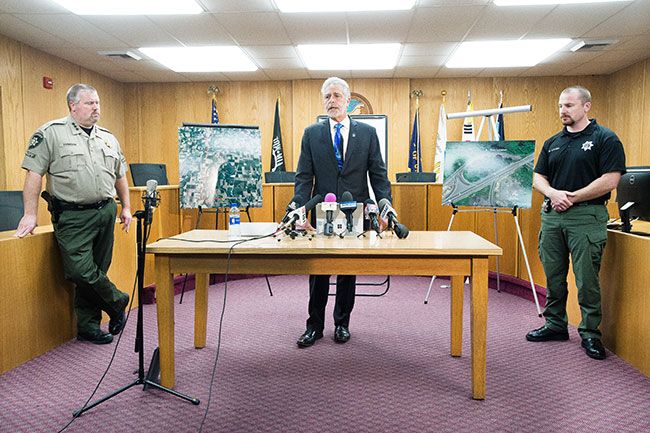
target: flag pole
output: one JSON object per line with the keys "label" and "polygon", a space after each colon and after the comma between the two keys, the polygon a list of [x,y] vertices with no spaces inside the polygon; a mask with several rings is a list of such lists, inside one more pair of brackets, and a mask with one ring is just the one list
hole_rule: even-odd
{"label": "flag pole", "polygon": [[423,91],[420,89],[416,89],[411,92],[410,96],[415,97],[416,101],[416,109],[414,123],[416,123],[417,134],[416,139],[416,149],[417,155],[416,159],[417,169],[417,173],[422,171],[421,163],[422,155],[421,157],[420,138],[420,129],[419,106],[419,100],[422,95],[423,97]]}

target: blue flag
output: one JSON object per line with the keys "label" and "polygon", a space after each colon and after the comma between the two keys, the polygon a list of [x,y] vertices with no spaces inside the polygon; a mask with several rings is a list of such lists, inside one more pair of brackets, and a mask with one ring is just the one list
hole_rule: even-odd
{"label": "blue flag", "polygon": [[411,140],[409,150],[409,159],[408,166],[411,172],[422,172],[421,155],[421,146],[419,126],[419,107],[415,114],[413,127]]}
{"label": "blue flag", "polygon": [[213,94],[212,100],[211,117],[211,123],[214,124],[218,124],[219,122],[219,117],[216,104],[216,98]]}

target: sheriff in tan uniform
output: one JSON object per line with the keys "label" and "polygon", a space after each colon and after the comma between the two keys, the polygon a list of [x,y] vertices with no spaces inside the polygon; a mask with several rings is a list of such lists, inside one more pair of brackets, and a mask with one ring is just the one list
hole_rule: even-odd
{"label": "sheriff in tan uniform", "polygon": [[[42,175],[46,176],[46,194],[55,234],[61,253],[65,277],[76,284],[75,299],[78,339],[100,344],[110,343],[113,335],[118,334],[124,326],[125,316],[124,312],[129,300],[128,295],[118,290],[106,275],[112,258],[113,236],[117,207],[113,198],[117,192],[122,204],[120,219],[127,231],[131,221],[128,185],[125,177],[127,165],[118,141],[109,131],[96,125],[100,113],[99,98],[95,89],[85,84],[76,84],[68,91],[67,100],[71,114],[67,117],[49,122],[36,131],[29,142],[22,165],[27,172],[24,190],[25,214],[18,226],[15,236],[22,237],[32,232],[36,225],[36,216]],[[100,326],[102,309],[111,317],[108,334],[100,330]]]}

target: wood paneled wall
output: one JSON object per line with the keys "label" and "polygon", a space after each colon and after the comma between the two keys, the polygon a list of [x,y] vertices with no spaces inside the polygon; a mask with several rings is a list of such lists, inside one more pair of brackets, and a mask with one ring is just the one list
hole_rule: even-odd
{"label": "wood paneled wall", "polygon": [[[302,132],[323,110],[320,95],[321,80],[196,83],[119,83],[95,73],[0,35],[0,106],[0,127],[0,188],[21,189],[24,177],[20,165],[26,143],[35,128],[47,121],[67,114],[64,95],[69,85],[83,80],[98,88],[102,102],[102,125],[112,130],[121,142],[129,162],[162,162],[167,164],[170,183],[178,182],[177,129],[183,122],[208,123],[210,116],[210,96],[207,91],[209,85],[219,85],[218,107],[221,123],[259,125],[261,130],[263,170],[269,169],[275,98],[280,97],[284,154],[288,170],[295,170],[299,154]],[[588,87],[593,93],[592,115],[619,134],[626,149],[628,165],[650,165],[650,58],[610,75],[604,76],[415,79],[349,79],[352,91],[360,93],[371,101],[375,113],[389,115],[389,176],[394,181],[396,172],[407,171],[407,156],[415,101],[409,97],[411,90],[423,90],[420,103],[423,168],[432,170],[441,90],[447,91],[446,108],[448,113],[466,110],[467,90],[471,91],[475,110],[497,106],[499,90],[504,90],[504,106],[532,104],[533,112],[505,115],[505,130],[507,139],[535,139],[538,153],[544,140],[560,129],[556,106],[559,92],[566,86],[577,83]],[[521,225],[535,280],[543,283],[543,273],[535,252],[540,221],[538,212],[541,196],[535,192],[532,209],[521,211]],[[469,217],[482,236],[493,239],[492,215],[478,215]],[[267,191],[264,209],[252,211],[253,221],[267,220],[276,207]],[[427,208],[427,220],[446,229],[448,212],[443,208],[440,215]],[[448,140],[460,140],[462,120],[449,120],[447,124]],[[51,76],[56,84],[53,90],[43,90],[41,83],[43,75]],[[513,273],[520,277],[527,277],[520,254]],[[499,215],[499,226],[505,231],[513,230],[507,215]],[[47,223],[47,215],[41,211],[39,222]],[[398,209],[402,215],[412,212],[413,208]]]}
{"label": "wood paneled wall", "polygon": [[[48,121],[66,116],[68,112],[65,96],[69,86],[79,82],[85,82],[97,88],[102,104],[101,125],[111,130],[124,146],[124,116],[125,105],[123,91],[124,85],[99,74],[0,35],[0,96],[0,131],[3,135],[0,139],[0,189],[22,189],[24,178],[24,171],[20,168],[27,142],[37,127]],[[50,90],[42,88],[42,76],[52,77],[55,87]],[[43,212],[39,212],[39,223],[46,224],[49,217]]]}

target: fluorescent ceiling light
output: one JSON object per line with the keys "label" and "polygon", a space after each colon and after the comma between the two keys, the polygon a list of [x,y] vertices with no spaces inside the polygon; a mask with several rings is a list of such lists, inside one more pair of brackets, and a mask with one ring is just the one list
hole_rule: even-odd
{"label": "fluorescent ceiling light", "polygon": [[592,3],[618,2],[625,1],[632,1],[630,0],[494,0],[494,4],[498,6],[518,6],[541,5],[548,5],[569,4]]}
{"label": "fluorescent ceiling light", "polygon": [[416,0],[318,0],[273,0],[279,10],[284,13],[313,12],[340,12],[363,11],[405,10],[410,10],[414,5]]}
{"label": "fluorescent ceiling light", "polygon": [[567,38],[558,39],[522,40],[494,41],[485,41],[463,42],[445,65],[449,68],[461,68],[522,67],[533,66],[568,44],[572,40]]}
{"label": "fluorescent ceiling light", "polygon": [[139,48],[140,51],[149,57],[172,70],[176,72],[223,72],[246,71],[254,71],[258,68],[240,48],[232,46],[204,46],[202,47],[149,47]]}
{"label": "fluorescent ceiling light", "polygon": [[112,0],[108,1],[104,0],[54,0],[54,1],[77,15],[161,15],[198,14],[204,11],[194,0]]}
{"label": "fluorescent ceiling light", "polygon": [[395,67],[400,49],[401,45],[397,43],[391,43],[387,44],[359,44],[337,45],[298,45],[297,48],[303,61],[308,69],[313,70],[376,70],[391,69]]}

